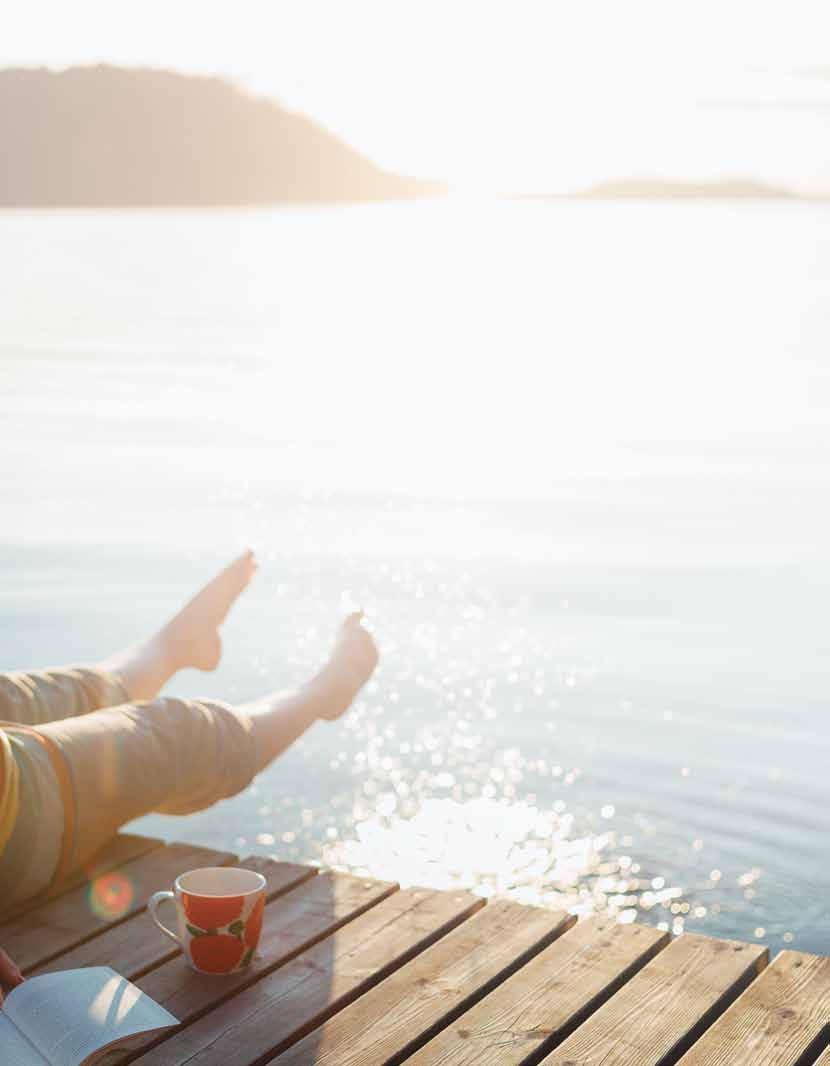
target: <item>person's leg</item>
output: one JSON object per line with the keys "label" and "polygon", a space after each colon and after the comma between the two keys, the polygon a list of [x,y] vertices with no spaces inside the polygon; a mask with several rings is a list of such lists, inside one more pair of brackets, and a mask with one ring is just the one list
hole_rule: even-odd
{"label": "person's leg", "polygon": [[362,612],[357,612],[347,618],[338,631],[333,649],[326,664],[307,684],[293,692],[275,693],[239,707],[252,721],[256,748],[257,773],[269,764],[310,726],[317,719],[335,720],[350,706],[359,691],[373,673],[378,661],[378,652],[373,639],[361,624]]}
{"label": "person's leg", "polygon": [[37,671],[0,674],[0,727],[9,723],[36,727],[52,721],[84,715],[101,708],[123,703],[127,697],[124,687],[116,675],[95,667],[68,666]]}
{"label": "person's leg", "polygon": [[0,674],[0,721],[32,726],[79,716],[132,701],[153,699],[175,672],[190,667],[207,671],[217,667],[221,653],[221,642],[218,630],[236,599],[250,581],[257,567],[253,552],[247,551],[216,576],[177,614],[146,642],[124,650],[93,666],[69,666],[34,672]]}
{"label": "person's leg", "polygon": [[98,665],[101,669],[117,676],[123,684],[129,701],[153,699],[172,676],[182,669],[191,668],[207,671],[215,670],[221,658],[221,640],[218,631],[233,604],[252,578],[258,566],[253,552],[249,550],[232,562],[195,595],[180,611],[146,642],[119,652]]}
{"label": "person's leg", "polygon": [[73,847],[73,867],[81,865],[126,823],[151,811],[182,815],[205,808],[244,789],[255,776],[319,718],[334,719],[345,711],[374,670],[378,657],[374,642],[355,613],[341,625],[329,660],[310,682],[295,692],[275,695],[235,708],[213,701],[169,698],[97,711],[80,718],[50,723],[40,730],[58,745],[69,766],[77,801],[76,818],[77,835]]}

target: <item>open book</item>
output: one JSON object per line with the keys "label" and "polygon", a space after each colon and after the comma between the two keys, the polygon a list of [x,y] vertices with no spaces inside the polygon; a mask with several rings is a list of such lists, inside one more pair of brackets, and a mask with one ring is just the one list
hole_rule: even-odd
{"label": "open book", "polygon": [[116,1044],[120,1048],[129,1048],[129,1039],[137,1034],[146,1034],[178,1024],[177,1019],[134,985],[108,967],[92,967],[51,973],[29,979],[9,993],[0,1012],[0,1063],[4,1066],[88,1066]]}

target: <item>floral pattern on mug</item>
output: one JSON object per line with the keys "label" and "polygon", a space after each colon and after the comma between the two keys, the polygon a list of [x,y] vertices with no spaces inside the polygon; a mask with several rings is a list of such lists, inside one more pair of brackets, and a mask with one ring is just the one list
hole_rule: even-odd
{"label": "floral pattern on mug", "polygon": [[[218,974],[228,974],[249,965],[259,940],[265,903],[264,895],[260,894],[251,902],[242,897],[225,897],[213,899],[182,893],[181,900],[186,919],[188,938],[187,949],[194,967],[203,972]],[[247,903],[247,914],[243,913]]]}
{"label": "floral pattern on mug", "polygon": [[241,896],[233,896],[213,898],[195,895],[183,892],[181,896],[183,908],[188,921],[204,930],[219,928],[228,924],[240,917],[245,899]]}

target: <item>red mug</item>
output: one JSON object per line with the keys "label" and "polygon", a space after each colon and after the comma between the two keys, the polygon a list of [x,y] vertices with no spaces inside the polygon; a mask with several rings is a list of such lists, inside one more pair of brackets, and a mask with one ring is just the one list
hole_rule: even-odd
{"label": "red mug", "polygon": [[[148,902],[149,913],[162,932],[180,946],[189,965],[197,972],[224,975],[236,973],[250,964],[259,941],[265,904],[266,879],[257,872],[237,867],[210,867],[190,871],[179,876],[174,883],[174,891],[157,891]],[[158,907],[167,900],[175,903],[178,933],[165,926],[158,917]]]}

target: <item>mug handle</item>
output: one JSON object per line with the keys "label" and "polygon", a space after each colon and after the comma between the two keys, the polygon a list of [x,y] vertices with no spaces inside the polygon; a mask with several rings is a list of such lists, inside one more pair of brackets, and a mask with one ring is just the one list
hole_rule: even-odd
{"label": "mug handle", "polygon": [[149,900],[147,906],[150,915],[152,919],[161,931],[169,938],[182,947],[181,941],[178,935],[162,923],[157,914],[158,907],[164,902],[168,900],[174,901],[175,897],[174,893],[169,891],[158,891],[153,894]]}

